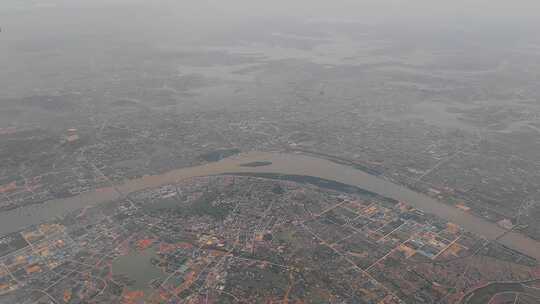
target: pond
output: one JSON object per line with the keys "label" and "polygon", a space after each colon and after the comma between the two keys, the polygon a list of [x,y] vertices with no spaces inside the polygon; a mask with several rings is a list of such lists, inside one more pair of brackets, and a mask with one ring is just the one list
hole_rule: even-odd
{"label": "pond", "polygon": [[164,279],[167,275],[157,266],[152,264],[152,259],[159,259],[155,248],[150,247],[142,251],[136,251],[124,256],[120,256],[113,261],[112,266],[113,273],[116,275],[125,275],[134,283],[127,289],[134,290],[139,290],[146,291],[150,289],[150,283],[156,279]]}

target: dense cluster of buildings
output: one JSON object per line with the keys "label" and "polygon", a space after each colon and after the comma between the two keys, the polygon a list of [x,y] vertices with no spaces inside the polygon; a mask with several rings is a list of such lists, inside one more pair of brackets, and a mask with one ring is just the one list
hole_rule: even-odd
{"label": "dense cluster of buildings", "polygon": [[292,303],[456,303],[466,294],[491,281],[526,281],[538,274],[539,269],[535,260],[463,230],[459,226],[413,208],[407,204],[364,192],[342,192],[323,188],[307,183],[256,177],[227,175],[186,179],[178,183],[132,193],[120,200],[78,210],[68,216],[5,236],[0,239],[0,301],[71,303],[99,302],[104,303],[199,303],[204,300],[210,303],[261,303],[285,301]]}

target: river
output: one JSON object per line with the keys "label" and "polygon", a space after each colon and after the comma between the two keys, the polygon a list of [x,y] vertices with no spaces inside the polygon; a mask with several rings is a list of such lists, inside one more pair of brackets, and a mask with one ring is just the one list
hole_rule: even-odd
{"label": "river", "polygon": [[[121,193],[125,194],[170,183],[174,183],[182,179],[198,176],[240,172],[265,173],[274,173],[312,176],[335,181],[355,186],[387,197],[406,202],[414,207],[436,215],[459,225],[465,229],[491,240],[495,239],[503,234],[505,230],[494,223],[488,221],[445,204],[430,197],[348,166],[332,162],[328,160],[299,154],[251,152],[242,154],[216,162],[198,166],[173,170],[162,174],[128,180],[116,187]],[[94,190],[74,197],[52,200],[39,205],[35,205],[0,213],[0,234],[17,231],[29,225],[37,224],[88,205],[117,199],[122,196],[112,187]],[[540,242],[534,240],[516,232],[509,232],[497,241],[508,247],[540,260]],[[243,164],[252,162],[271,162],[271,164],[257,167],[241,166]]]}

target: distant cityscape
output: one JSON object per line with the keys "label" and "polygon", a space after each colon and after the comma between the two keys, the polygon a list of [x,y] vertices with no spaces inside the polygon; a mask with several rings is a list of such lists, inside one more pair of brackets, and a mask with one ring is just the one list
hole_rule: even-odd
{"label": "distant cityscape", "polygon": [[536,17],[524,2],[519,5],[490,2],[490,8],[445,3],[389,1],[344,1],[343,6],[323,1],[262,2],[244,1],[177,1],[61,0],[35,1],[2,0],[0,10],[0,304],[28,304],[175,303],[198,304],[226,303],[297,304],[540,304],[540,42]]}

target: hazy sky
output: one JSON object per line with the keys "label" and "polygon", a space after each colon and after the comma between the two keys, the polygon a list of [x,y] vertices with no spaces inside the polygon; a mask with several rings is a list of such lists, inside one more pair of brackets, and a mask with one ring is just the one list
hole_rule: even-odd
{"label": "hazy sky", "polygon": [[[4,56],[0,57],[0,66],[13,66],[13,71],[22,70],[19,66],[33,60],[42,63],[42,59],[33,55],[39,51],[58,50],[64,47],[63,54],[83,56],[86,49],[95,54],[116,44],[131,43],[163,44],[207,42],[215,43],[246,37],[255,38],[273,31],[280,32],[295,31],[294,26],[300,25],[301,33],[308,33],[313,23],[304,23],[308,21],[358,23],[358,26],[344,29],[353,34],[364,25],[382,26],[383,30],[377,30],[377,34],[390,35],[394,38],[435,44],[442,43],[449,46],[459,40],[468,42],[478,40],[478,45],[486,45],[485,40],[505,48],[513,46],[509,42],[520,40],[527,42],[540,43],[540,0],[38,0],[0,0],[0,51]],[[9,74],[0,72],[0,77],[11,78]]]}
{"label": "hazy sky", "polygon": [[300,21],[311,20],[326,20],[395,26],[399,29],[430,29],[448,28],[469,31],[499,31],[507,28],[525,30],[532,33],[540,33],[540,0],[271,0],[80,0],[1,0],[0,5],[0,26],[5,29],[4,39],[27,32],[39,35],[47,29],[52,32],[92,34],[93,32],[108,31],[112,33],[126,31],[172,31],[190,34],[198,33],[203,34],[216,30],[220,31],[239,24],[256,24],[263,27],[268,22],[276,22],[279,18],[296,19]]}
{"label": "hazy sky", "polygon": [[389,18],[423,18],[434,19],[441,18],[445,19],[462,18],[495,19],[512,19],[520,22],[524,20],[540,19],[540,1],[534,0],[274,0],[270,1],[264,0],[154,0],[80,0],[76,1],[66,0],[3,0],[0,8],[28,6],[37,7],[50,7],[56,5],[83,6],[131,6],[140,5],[158,7],[166,7],[180,14],[184,11],[186,17],[212,17],[219,18],[218,13],[230,16],[269,16],[273,15],[324,18],[368,18],[378,19],[382,21]]}

